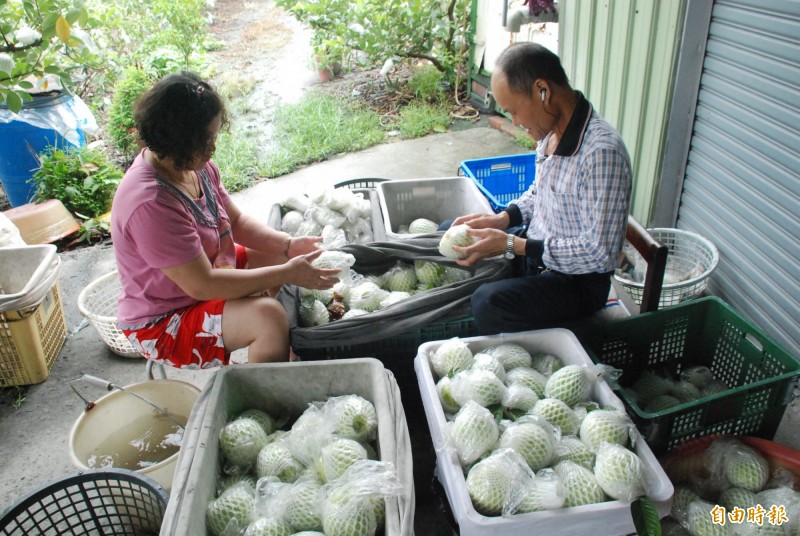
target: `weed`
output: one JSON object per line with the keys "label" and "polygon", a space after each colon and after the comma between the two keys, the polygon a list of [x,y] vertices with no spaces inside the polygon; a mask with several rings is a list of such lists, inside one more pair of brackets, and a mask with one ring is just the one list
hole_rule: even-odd
{"label": "weed", "polygon": [[432,65],[419,65],[413,69],[412,77],[408,81],[408,87],[415,97],[427,102],[435,102],[441,100],[444,95],[442,88],[443,74]]}
{"label": "weed", "polygon": [[76,215],[83,220],[79,229],[79,236],[73,243],[80,243],[85,242],[90,245],[100,241],[110,236],[110,212],[97,218],[91,218],[78,213]]}
{"label": "weed", "polygon": [[265,163],[264,173],[268,178],[287,173],[305,164],[325,159],[330,155],[363,149],[382,142],[385,134],[377,114],[365,108],[354,104],[344,99],[309,92],[298,104],[285,104],[277,108],[274,123],[274,141],[273,148]]}
{"label": "weed", "polygon": [[397,126],[402,137],[407,139],[421,137],[433,132],[446,132],[451,120],[448,110],[442,106],[423,103],[412,103],[400,110]]}
{"label": "weed", "polygon": [[527,149],[536,150],[537,142],[526,133],[520,132],[515,135],[515,142],[519,145]]}
{"label": "weed", "polygon": [[23,405],[27,398],[28,386],[11,386],[0,388],[0,404],[4,404],[10,402],[13,409],[18,409]]}
{"label": "weed", "polygon": [[64,148],[48,147],[38,156],[40,166],[32,178],[37,185],[36,200],[58,199],[72,212],[86,215],[91,218],[97,217],[109,210],[114,193],[124,172],[111,164],[107,155],[103,151],[83,146],[79,148]]}

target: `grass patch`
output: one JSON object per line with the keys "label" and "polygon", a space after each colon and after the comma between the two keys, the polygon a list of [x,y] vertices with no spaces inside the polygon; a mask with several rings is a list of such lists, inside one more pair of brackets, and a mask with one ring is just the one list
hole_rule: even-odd
{"label": "grass patch", "polygon": [[260,165],[257,154],[258,148],[257,141],[254,137],[250,137],[234,132],[222,132],[219,136],[216,143],[216,149],[213,159],[220,169],[222,182],[227,190],[232,193],[242,190],[252,185],[260,174]]}
{"label": "grass patch", "polygon": [[532,150],[536,150],[537,142],[527,134],[523,132],[518,132],[515,137],[515,142],[519,145],[527,149]]}
{"label": "grass patch", "polygon": [[237,71],[227,71],[219,76],[219,80],[217,84],[217,90],[220,95],[225,101],[229,102],[239,98],[245,97],[251,93],[255,87],[257,82],[254,77]]}
{"label": "grass patch", "polygon": [[415,97],[427,102],[434,102],[443,100],[444,96],[442,85],[443,77],[442,73],[432,65],[424,65],[416,67],[413,71],[412,77],[408,80],[408,87]]}
{"label": "grass patch", "polygon": [[301,166],[313,162],[323,160],[334,154],[360,150],[382,142],[385,134],[377,114],[363,107],[354,104],[344,99],[309,92],[299,103],[279,106],[276,112],[274,122],[274,143],[264,167],[264,174],[268,177],[274,177],[288,173]]}
{"label": "grass patch", "polygon": [[445,107],[423,103],[411,103],[400,111],[398,120],[396,125],[402,137],[407,139],[421,137],[434,132],[446,132],[451,121],[450,115],[448,111]]}

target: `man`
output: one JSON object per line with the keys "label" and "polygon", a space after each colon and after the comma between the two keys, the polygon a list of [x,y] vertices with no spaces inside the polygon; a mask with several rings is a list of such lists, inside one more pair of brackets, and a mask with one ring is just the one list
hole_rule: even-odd
{"label": "man", "polygon": [[[499,57],[492,78],[492,92],[497,102],[512,118],[513,122],[538,141],[536,178],[530,189],[498,215],[472,214],[455,219],[454,225],[465,223],[471,227],[469,234],[480,240],[467,248],[453,248],[464,257],[458,263],[468,266],[483,258],[502,254],[515,260],[516,277],[483,285],[472,296],[472,310],[480,333],[485,335],[551,327],[591,315],[605,305],[616,264],[625,235],[631,188],[631,163],[621,136],[594,109],[583,95],[571,87],[558,57],[543,46],[531,43],[519,43],[509,47]],[[506,230],[522,227],[519,236]]]}

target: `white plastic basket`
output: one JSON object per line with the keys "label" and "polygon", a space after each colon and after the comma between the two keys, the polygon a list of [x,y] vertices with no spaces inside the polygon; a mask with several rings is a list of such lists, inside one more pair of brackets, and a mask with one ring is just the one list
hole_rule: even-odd
{"label": "white plastic basket", "polygon": [[[677,304],[700,295],[705,290],[710,275],[718,265],[719,257],[717,248],[707,239],[696,233],[673,228],[655,228],[647,230],[655,239],[667,247],[668,251],[664,282],[659,301],[659,308]],[[615,273],[614,277],[625,289],[637,305],[641,304],[644,282],[632,280]],[[642,267],[641,274],[645,272],[647,263],[632,246],[626,244],[625,253],[634,264]],[[674,279],[681,279],[675,283]]]}
{"label": "white plastic basket", "polygon": [[117,301],[122,288],[117,271],[115,270],[95,280],[82,290],[78,298],[78,307],[81,314],[89,320],[99,333],[102,339],[112,352],[123,357],[137,358],[142,357],[133,347],[117,324]]}

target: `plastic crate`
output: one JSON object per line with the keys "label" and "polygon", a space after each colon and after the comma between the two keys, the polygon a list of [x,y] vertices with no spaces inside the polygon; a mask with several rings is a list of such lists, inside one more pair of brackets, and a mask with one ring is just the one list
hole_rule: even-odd
{"label": "plastic crate", "polygon": [[413,524],[414,500],[412,452],[399,389],[394,379],[377,359],[363,358],[336,361],[262,364],[222,368],[208,385],[193,409],[186,430],[172,489],[172,498],[168,507],[161,533],[165,535],[206,535],[204,511],[209,501],[214,497],[221,460],[219,449],[219,435],[226,422],[246,409],[255,408],[264,410],[277,418],[288,417],[290,423],[305,411],[311,402],[324,401],[333,396],[356,394],[374,403],[378,418],[377,452],[381,460],[393,462],[403,489],[399,497],[387,498],[384,530],[378,533],[388,536],[406,535]]}
{"label": "plastic crate", "polygon": [[526,154],[510,155],[490,158],[466,160],[461,163],[459,172],[474,180],[479,189],[487,198],[494,212],[499,212],[506,208],[509,202],[518,198],[527,191],[535,179],[536,153],[524,153]]}
{"label": "plastic crate", "polygon": [[303,359],[336,359],[360,356],[375,356],[389,364],[408,359],[416,354],[419,346],[425,342],[446,339],[454,337],[469,337],[477,335],[477,326],[472,316],[463,316],[455,318],[445,319],[395,336],[380,338],[374,341],[366,343],[346,345],[329,345],[312,348],[294,348]]}
{"label": "plastic crate", "polygon": [[[354,179],[336,184],[334,188],[346,188],[352,190],[353,192],[362,194],[364,198],[369,200],[372,208],[371,219],[374,241],[386,241],[386,236],[383,219],[380,208],[379,196],[375,185],[388,179],[373,179],[365,178],[363,179]],[[282,225],[283,210],[280,203],[273,204],[267,217],[267,225],[274,229],[280,230]]]}
{"label": "plastic crate", "polygon": [[439,224],[446,220],[451,220],[470,213],[491,213],[492,209],[488,201],[482,194],[475,182],[466,177],[446,177],[442,178],[400,180],[382,182],[378,184],[379,197],[387,238],[391,240],[402,240],[421,236],[420,234],[400,233],[400,226],[407,226],[418,218],[424,218]]}
{"label": "plastic crate", "polygon": [[[414,363],[424,408],[437,457],[437,475],[444,488],[461,536],[482,536],[486,535],[525,536],[533,534],[627,534],[635,532],[629,503],[614,500],[594,504],[502,517],[483,516],[474,509],[467,490],[465,476],[454,448],[447,444],[446,420],[438,395],[433,372],[429,358],[445,340],[421,344]],[[507,334],[463,339],[475,354],[487,347],[503,343],[519,344],[530,352],[544,352],[558,356],[565,364],[592,365],[591,360],[571,331],[558,328]],[[670,510],[673,487],[651,450],[641,437],[635,437],[635,451],[645,464],[648,496],[655,504],[660,516],[666,516]],[[604,380],[594,382],[590,397],[604,406],[614,406],[622,411],[623,405]]]}
{"label": "plastic crate", "polygon": [[66,338],[66,328],[59,286],[57,282],[45,296],[40,304],[20,310],[0,311],[0,387],[41,383],[47,379]]}
{"label": "plastic crate", "polygon": [[[655,452],[660,455],[693,438],[716,434],[752,435],[768,439],[774,436],[800,377],[800,361],[780,347],[723,301],[715,297],[706,297],[660,310],[590,328],[578,336],[592,359],[622,370],[620,395],[638,428]],[[707,366],[715,377],[732,388],[728,390],[656,412],[646,412],[625,391],[645,369],[665,370],[674,377],[684,370],[697,365]]]}
{"label": "plastic crate", "polygon": [[333,188],[345,188],[358,190],[359,189],[375,189],[379,183],[389,180],[385,178],[373,178],[358,178],[346,180],[335,184]]}
{"label": "plastic crate", "polygon": [[98,469],[67,476],[45,485],[23,497],[2,514],[0,521],[0,535],[11,536],[76,534],[133,535],[158,534],[169,497],[165,489],[149,478],[126,469]]}

